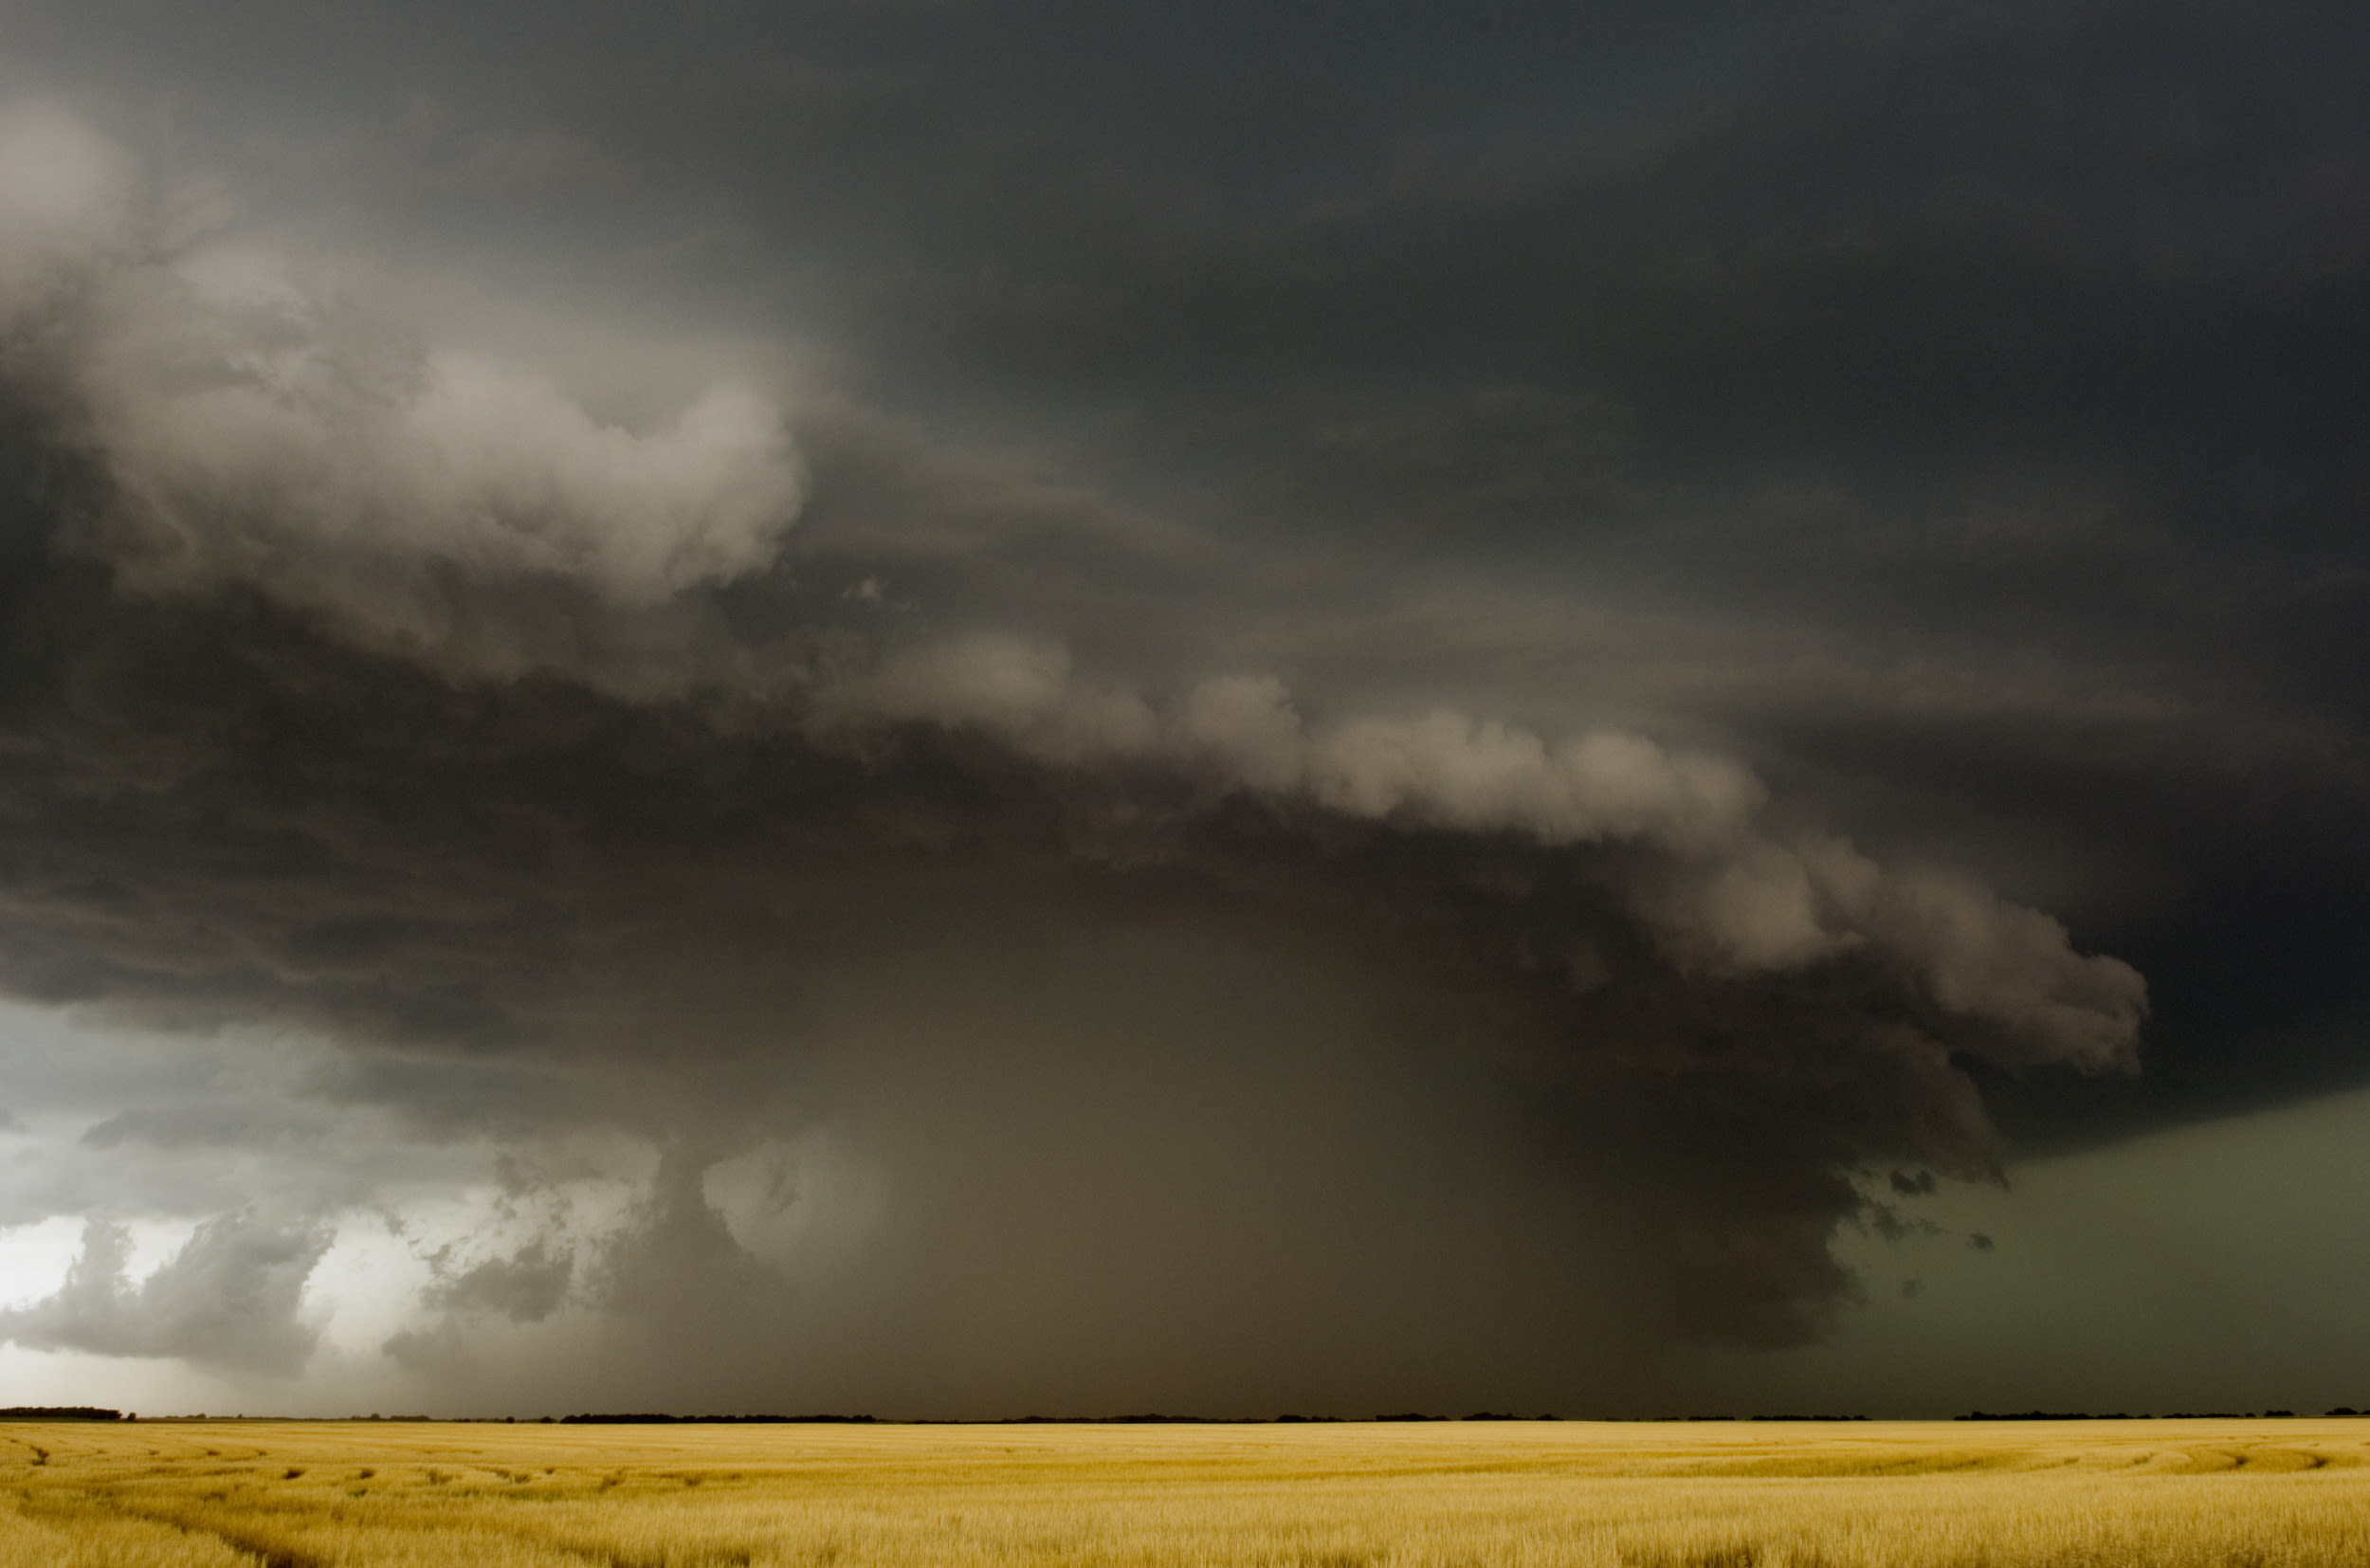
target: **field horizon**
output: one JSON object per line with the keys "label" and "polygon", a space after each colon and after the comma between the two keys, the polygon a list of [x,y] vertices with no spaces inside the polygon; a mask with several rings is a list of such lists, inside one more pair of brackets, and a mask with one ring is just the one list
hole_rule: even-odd
{"label": "field horizon", "polygon": [[1883,1423],[1896,1425],[1981,1422],[2043,1423],[2078,1422],[2370,1420],[2370,1412],[2343,1406],[2317,1413],[2285,1410],[2190,1412],[1974,1411],[1952,1414],[1838,1413],[1599,1414],[1520,1413],[1484,1411],[1462,1414],[1416,1413],[1364,1414],[1284,1413],[1212,1414],[1163,1412],[947,1416],[858,1412],[600,1412],[496,1415],[361,1413],[336,1415],[274,1413],[141,1413],[105,1407],[0,1407],[0,1425],[50,1422],[343,1424],[560,1425],[734,1425],[932,1427],[1062,1426],[1120,1426],[1407,1425],[1435,1423],[1535,1423],[1628,1425]]}
{"label": "field horizon", "polygon": [[2370,1429],[2349,1417],[2162,1418],[2057,1421],[1116,1423],[658,1425],[236,1419],[0,1423],[0,1568],[57,1563],[159,1568],[315,1568],[365,1563],[469,1563],[513,1568],[721,1568],[725,1565],[1094,1562],[1371,1565],[1635,1564],[1672,1568],[1797,1565],[2125,1563],[2310,1565],[2360,1562],[2370,1555]]}

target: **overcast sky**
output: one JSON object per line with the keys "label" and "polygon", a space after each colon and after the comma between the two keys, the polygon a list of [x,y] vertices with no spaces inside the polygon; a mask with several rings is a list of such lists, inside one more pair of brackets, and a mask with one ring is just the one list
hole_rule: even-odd
{"label": "overcast sky", "polygon": [[291,1412],[654,1409],[988,1413],[2306,1408],[2370,1401],[2340,1303],[2370,1285],[2370,24],[2338,4],[1131,5],[903,0],[651,5],[0,3],[0,1401]]}

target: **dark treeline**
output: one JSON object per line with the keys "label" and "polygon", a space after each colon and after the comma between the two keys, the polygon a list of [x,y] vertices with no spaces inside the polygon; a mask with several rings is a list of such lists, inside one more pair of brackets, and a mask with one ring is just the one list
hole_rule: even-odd
{"label": "dark treeline", "polygon": [[[548,1424],[671,1425],[675,1424],[1104,1425],[1141,1424],[1218,1425],[1340,1423],[1362,1419],[1374,1423],[1480,1421],[1557,1421],[1562,1418],[1550,1413],[1529,1417],[1480,1411],[1461,1417],[1420,1413],[1395,1413],[1364,1418],[1290,1413],[1269,1416],[1210,1416],[1144,1413],[1112,1415],[1029,1415],[965,1421],[942,1421],[887,1418],[866,1413],[739,1414],[677,1414],[662,1413],[591,1413],[524,1419]],[[2031,1411],[2016,1413],[1968,1412],[1953,1418],[1958,1421],[2057,1421],[2158,1419],[2254,1419],[2293,1418],[2297,1413],[2282,1408],[2256,1412],[2176,1412],[2161,1415],[2115,1413]],[[0,1421],[110,1421],[141,1419],[111,1409],[72,1406],[20,1406],[0,1408]],[[1648,1418],[1651,1421],[1865,1422],[1873,1418],[1864,1414],[1694,1414]],[[428,1422],[439,1419],[426,1414],[389,1416],[374,1415],[345,1418],[369,1421]],[[2326,1418],[2370,1415],[2346,1405],[2325,1411]],[[162,1420],[201,1421],[215,1418],[200,1414],[154,1418]],[[294,1420],[300,1417],[229,1417],[221,1419]],[[519,1417],[462,1418],[514,1423]]]}
{"label": "dark treeline", "polygon": [[[1155,1413],[1083,1415],[1030,1414],[973,1420],[888,1419],[870,1414],[674,1414],[659,1413],[575,1413],[556,1418],[560,1424],[818,1424],[995,1425],[1074,1424],[1082,1425],[1149,1424],[1208,1424],[1214,1425],[1340,1423],[1359,1418],[1299,1413],[1219,1416]],[[1368,1418],[1375,1422],[1558,1420],[1552,1413],[1530,1417],[1485,1412],[1459,1417],[1416,1413],[1379,1415]]]}
{"label": "dark treeline", "polygon": [[869,1414],[847,1414],[826,1413],[798,1414],[679,1415],[665,1413],[580,1413],[559,1417],[560,1424],[874,1424],[879,1418]]}
{"label": "dark treeline", "polygon": [[[2222,1420],[2294,1418],[2297,1413],[2285,1409],[2270,1409],[2259,1412],[2176,1412],[2161,1415],[2150,1414],[2136,1416],[2126,1413],[2052,1412],[1996,1413],[1973,1412],[1954,1417],[1960,1421],[2051,1421],[2158,1419],[2218,1419]],[[2324,1413],[2327,1417],[2348,1417],[2364,1413],[2350,1407],[2338,1406]]]}

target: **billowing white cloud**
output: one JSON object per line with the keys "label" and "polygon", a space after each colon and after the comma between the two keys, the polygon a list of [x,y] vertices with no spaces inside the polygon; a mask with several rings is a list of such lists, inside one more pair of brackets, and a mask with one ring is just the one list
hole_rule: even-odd
{"label": "billowing white cloud", "polygon": [[1209,759],[1228,775],[1253,790],[1282,793],[1301,787],[1308,768],[1302,720],[1287,687],[1273,676],[1215,677],[1196,684],[1180,706],[1172,726],[1176,746],[1190,760]]}
{"label": "billowing white cloud", "polygon": [[1160,740],[1160,723],[1141,698],[1077,677],[1068,649],[1051,642],[1004,635],[987,635],[908,650],[828,696],[823,711],[827,720],[842,723],[921,720],[949,728],[983,730],[1040,760],[1066,765],[1152,753]]}
{"label": "billowing white cloud", "polygon": [[797,512],[800,483],[779,411],[752,389],[717,384],[666,424],[640,432],[604,422],[540,375],[460,348],[420,348],[339,319],[339,308],[248,256],[204,255],[121,281],[84,378],[94,438],[120,492],[121,521],[141,570],[165,580],[246,578],[302,593],[308,573],[446,566],[478,577],[547,576],[577,584],[616,602],[639,606],[763,568]]}
{"label": "billowing white cloud", "polygon": [[246,581],[302,609],[335,613],[371,636],[438,649],[454,640],[448,583],[553,582],[630,611],[766,569],[802,506],[802,475],[778,400],[756,385],[718,379],[666,416],[634,425],[605,417],[543,372],[394,319],[324,271],[225,240],[177,247],[162,245],[131,200],[130,162],[88,128],[57,110],[20,110],[0,119],[0,315],[21,320],[52,298],[64,301],[50,374],[72,409],[65,436],[96,464],[109,489],[83,539],[138,585],[164,590]]}
{"label": "billowing white cloud", "polygon": [[249,1208],[210,1218],[157,1270],[136,1285],[129,1280],[132,1236],[126,1226],[97,1217],[86,1223],[81,1251],[55,1295],[0,1313],[0,1338],[32,1349],[71,1350],[117,1357],[163,1358],[266,1374],[292,1374],[303,1367],[319,1333],[301,1315],[305,1284],[334,1238],[330,1228],[309,1219],[268,1216]]}
{"label": "billowing white cloud", "polygon": [[1631,839],[1685,848],[1714,847],[1741,831],[1763,801],[1764,790],[1742,765],[1708,754],[1671,750],[1646,737],[1605,729],[1554,743],[1520,726],[1440,708],[1411,719],[1356,719],[1312,732],[1304,725],[1287,687],[1269,675],[1205,679],[1163,715],[1135,693],[1079,675],[1066,647],[1044,640],[984,636],[910,650],[830,693],[823,713],[838,724],[917,720],[986,732],[1042,760],[1064,763],[1127,758],[1212,770],[1227,787],[1299,798],[1348,816],[1464,832],[1518,834],[1548,847]]}
{"label": "billowing white cloud", "polygon": [[2131,1069],[2147,1004],[2146,982],[2133,967],[2109,956],[2078,954],[2063,923],[2041,911],[2013,903],[1964,874],[1929,866],[1885,867],[1837,837],[1813,834],[1791,846],[1758,840],[1708,866],[1679,866],[1641,896],[1641,905],[1676,960],[1714,976],[1792,970],[1851,954],[1869,954],[1909,974],[1941,1012],[1995,1026],[1982,1053],[2004,1063],[2058,1061],[2090,1070]]}
{"label": "billowing white cloud", "polygon": [[1848,921],[1918,974],[1934,1004],[1946,1013],[1985,1021],[2004,1031],[1984,1052],[2001,1062],[2062,1061],[2088,1070],[2136,1068],[2140,1028],[2147,1011],[2147,984],[2136,969],[2112,956],[2078,954],[2062,921],[2041,911],[2005,901],[1971,876],[1936,867],[1880,868],[1838,841],[1816,841],[1806,853]]}
{"label": "billowing white cloud", "polygon": [[1366,818],[1395,818],[1468,832],[1515,832],[1549,846],[1613,840],[1645,840],[1682,848],[1716,844],[1738,831],[1760,805],[1764,792],[1746,769],[1725,758],[1668,749],[1648,738],[1615,731],[1592,732],[1554,744],[1520,726],[1443,709],[1411,720],[1353,720],[1315,738],[1306,769],[1315,799],[1331,808]]}
{"label": "billowing white cloud", "polygon": [[1637,880],[1629,895],[1671,959],[1702,976],[1729,977],[1794,971],[1858,953],[1897,970],[1941,1012],[1993,1026],[1982,1052],[2000,1062],[2063,1062],[2089,1071],[2133,1067],[2147,998],[2144,979],[2121,959],[2077,953],[2062,921],[1998,897],[1972,877],[1934,867],[1887,868],[1833,835],[1776,843],[1753,828],[1766,791],[1751,771],[1728,757],[1670,748],[1636,733],[1600,729],[1554,742],[1523,727],[1439,708],[1412,718],[1354,719],[1310,731],[1284,683],[1269,676],[1226,676],[1198,683],[1166,714],[1128,691],[1079,676],[1066,648],[1040,640],[988,636],[914,649],[837,691],[824,711],[833,724],[915,720],[990,734],[1034,758],[1060,766],[1120,761],[1196,771],[1230,790],[1392,826],[1523,838],[1550,849],[1588,844],[1636,843],[1668,851],[1659,870]]}

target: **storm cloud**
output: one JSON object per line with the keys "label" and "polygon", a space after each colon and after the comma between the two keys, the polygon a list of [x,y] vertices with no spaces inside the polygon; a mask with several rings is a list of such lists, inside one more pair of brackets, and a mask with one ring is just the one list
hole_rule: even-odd
{"label": "storm cloud", "polygon": [[106,1356],[181,1358],[202,1365],[286,1376],[301,1368],[316,1336],[299,1318],[302,1285],[330,1243],[319,1227],[263,1217],[243,1210],[210,1219],[163,1265],[135,1286],[125,1279],[129,1240],[122,1228],[95,1220],[85,1231],[82,1250],[57,1294],[30,1305],[0,1312],[0,1334],[30,1348],[83,1350]]}
{"label": "storm cloud", "polygon": [[[0,1320],[17,1343],[287,1374],[316,1349],[301,1300],[340,1215],[379,1214],[427,1274],[383,1354],[439,1396],[644,1406],[892,1404],[917,1413],[1650,1400],[1665,1352],[1815,1339],[1864,1294],[1835,1240],[2013,1163],[1999,1111],[2074,1141],[2211,1100],[2212,1021],[2283,979],[2236,957],[2218,1004],[2189,981],[2233,888],[2267,902],[2300,815],[2340,866],[2370,847],[2346,805],[2365,758],[2329,632],[2356,607],[2353,545],[2319,521],[2359,483],[2342,353],[2364,253],[2343,202],[2268,169],[2356,141],[2317,65],[2283,107],[2237,78],[2182,110],[2146,39],[2188,60],[2231,27],[2215,10],[1880,21],[1849,9],[1794,33],[1720,7],[1570,22],[1518,5],[1460,22],[1150,18],[1122,37],[1021,7],[1002,23],[818,8],[727,18],[737,51],[610,13],[499,70],[429,9],[356,24],[240,22],[295,82],[356,73],[350,101],[226,96],[259,64],[192,37],[172,137],[120,112],[155,70],[36,6],[11,25],[45,69],[0,119],[6,684],[0,694],[0,980],[14,996],[219,1066],[150,1098],[20,1066],[27,1127],[73,1122],[76,1155],[9,1214],[95,1216],[64,1285]],[[158,1210],[156,1171],[252,1158],[173,1261],[135,1284],[115,1212]],[[2322,969],[2233,1103],[2345,1077],[2307,1041],[2359,999]],[[2297,924],[2341,928],[2352,906],[2336,874],[2286,887]],[[2172,1088],[2137,1087],[2145,1028],[2169,1039]],[[687,107],[652,49],[711,85]],[[253,1219],[264,1168],[295,1209]],[[2292,38],[2349,34],[2299,9]]]}

